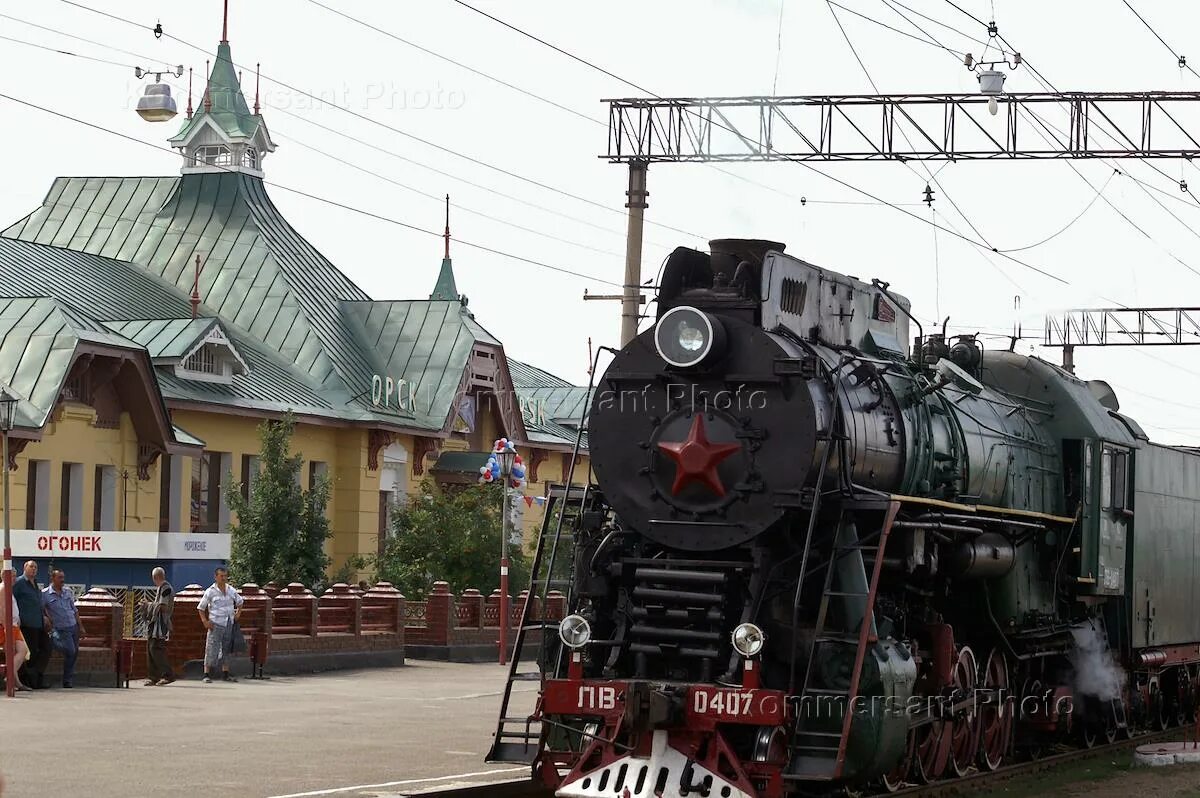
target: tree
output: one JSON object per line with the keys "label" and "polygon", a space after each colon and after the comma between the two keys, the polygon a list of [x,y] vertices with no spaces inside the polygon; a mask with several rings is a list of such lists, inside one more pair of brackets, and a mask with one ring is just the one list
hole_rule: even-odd
{"label": "tree", "polygon": [[[427,480],[421,483],[418,493],[404,505],[395,509],[391,519],[391,533],[381,555],[371,558],[377,580],[389,581],[408,597],[419,600],[439,580],[448,582],[455,593],[473,587],[486,595],[499,586],[499,574],[502,491],[498,485],[474,485],[448,488],[440,492]],[[515,595],[528,586],[528,564],[522,545],[509,543],[510,589]],[[510,534],[517,532],[510,525]]]}
{"label": "tree", "polygon": [[304,456],[290,452],[296,422],[290,411],[282,420],[265,422],[259,425],[261,472],[254,481],[248,499],[243,498],[241,484],[231,484],[226,494],[227,502],[238,519],[238,525],[231,524],[232,546],[230,565],[231,577],[239,582],[299,582],[311,588],[322,581],[330,562],[324,551],[324,544],[331,534],[326,512],[329,494],[329,482],[321,477],[310,490],[302,490],[299,479]]}

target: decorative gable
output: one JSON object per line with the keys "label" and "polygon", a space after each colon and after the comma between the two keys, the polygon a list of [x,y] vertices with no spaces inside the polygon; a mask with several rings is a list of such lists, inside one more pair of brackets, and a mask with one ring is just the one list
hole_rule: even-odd
{"label": "decorative gable", "polygon": [[232,382],[233,377],[249,373],[249,367],[218,324],[214,324],[206,334],[173,366],[175,376],[184,379],[228,384]]}

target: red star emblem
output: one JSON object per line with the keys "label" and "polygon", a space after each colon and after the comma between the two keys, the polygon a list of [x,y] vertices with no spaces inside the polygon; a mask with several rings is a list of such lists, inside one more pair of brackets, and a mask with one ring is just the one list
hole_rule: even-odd
{"label": "red star emblem", "polygon": [[737,443],[713,443],[708,440],[701,414],[695,414],[687,439],[680,442],[660,442],[656,445],[667,456],[675,461],[676,472],[671,494],[676,495],[688,484],[694,481],[702,483],[718,496],[724,496],[726,492],[717,473],[717,465],[742,447]]}

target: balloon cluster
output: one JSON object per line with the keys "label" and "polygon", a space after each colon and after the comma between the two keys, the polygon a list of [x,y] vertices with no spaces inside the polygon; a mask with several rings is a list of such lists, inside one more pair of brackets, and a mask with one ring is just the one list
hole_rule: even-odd
{"label": "balloon cluster", "polygon": [[[500,455],[507,450],[515,452],[515,448],[507,438],[502,438],[495,441],[493,449],[485,466],[480,467],[480,482],[486,483],[499,482],[502,478]],[[526,470],[521,457],[518,453],[514,458],[511,473],[510,486],[515,489],[522,489],[526,484]]]}

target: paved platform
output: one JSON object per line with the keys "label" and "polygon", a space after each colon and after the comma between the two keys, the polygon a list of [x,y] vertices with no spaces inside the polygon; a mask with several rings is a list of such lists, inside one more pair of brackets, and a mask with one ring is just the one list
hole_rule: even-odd
{"label": "paved platform", "polygon": [[[0,770],[5,782],[3,798],[34,798],[49,794],[115,798],[157,795],[233,795],[263,798],[307,798],[311,797],[388,798],[521,777],[527,768],[485,764],[507,670],[495,664],[461,664],[415,661],[405,667],[307,675],[228,684],[181,681],[166,687],[51,689],[0,700]],[[536,695],[536,684],[518,683],[514,711],[531,712]]]}

